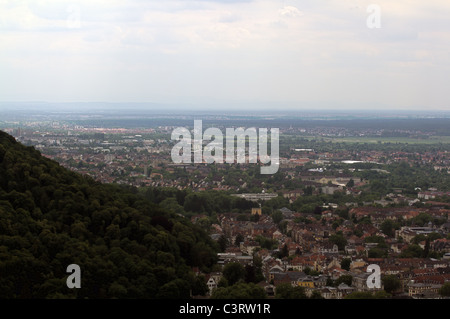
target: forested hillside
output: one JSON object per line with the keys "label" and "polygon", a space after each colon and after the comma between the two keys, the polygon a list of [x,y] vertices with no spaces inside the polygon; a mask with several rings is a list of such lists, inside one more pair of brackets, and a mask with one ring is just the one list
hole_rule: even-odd
{"label": "forested hillside", "polygon": [[[194,275],[191,268],[197,266],[207,271],[215,264],[217,246],[202,229],[194,225],[186,218],[167,212],[138,193],[136,189],[98,183],[92,179],[64,169],[57,163],[41,156],[35,149],[21,145],[6,133],[0,131],[0,298],[187,298],[192,294],[205,294],[205,285],[201,278]],[[66,269],[69,264],[78,264],[81,269],[81,289],[69,289],[66,284],[67,273]]]}

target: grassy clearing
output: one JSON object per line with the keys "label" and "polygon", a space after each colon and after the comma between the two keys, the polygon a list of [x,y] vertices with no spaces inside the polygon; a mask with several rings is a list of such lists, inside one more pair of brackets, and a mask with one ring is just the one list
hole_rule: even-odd
{"label": "grassy clearing", "polygon": [[435,136],[428,139],[419,139],[403,137],[307,137],[307,139],[311,140],[315,139],[334,142],[337,143],[366,143],[373,144],[379,143],[383,144],[388,143],[417,144],[440,144],[438,143],[446,144],[450,144],[450,136]]}

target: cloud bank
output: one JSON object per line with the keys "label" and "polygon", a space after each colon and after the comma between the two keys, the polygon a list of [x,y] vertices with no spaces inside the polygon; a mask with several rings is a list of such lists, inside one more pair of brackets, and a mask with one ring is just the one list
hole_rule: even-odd
{"label": "cloud bank", "polygon": [[[414,0],[380,1],[352,0],[303,1],[275,0],[232,1],[206,0],[127,1],[107,0],[58,1],[54,0],[22,1],[4,1],[0,2],[0,95],[2,100],[161,102],[195,105],[221,101],[226,104],[236,102],[257,108],[259,103],[271,103],[293,108],[317,107],[332,108],[419,108],[450,109],[450,99],[446,92],[448,83],[450,42],[450,3],[445,0],[418,1]],[[380,9],[380,28],[369,28],[367,22],[371,13],[366,8],[375,3]]]}

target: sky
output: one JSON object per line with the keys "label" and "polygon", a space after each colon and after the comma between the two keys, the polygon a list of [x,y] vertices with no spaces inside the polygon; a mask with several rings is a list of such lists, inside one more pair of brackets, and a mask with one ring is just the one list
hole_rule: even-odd
{"label": "sky", "polygon": [[0,101],[95,102],[145,102],[175,104],[190,107],[220,107],[257,109],[264,107],[294,109],[311,108],[372,110],[377,109],[428,110],[450,110],[450,0],[234,0],[98,0],[64,1],[53,0],[15,1],[0,0]]}

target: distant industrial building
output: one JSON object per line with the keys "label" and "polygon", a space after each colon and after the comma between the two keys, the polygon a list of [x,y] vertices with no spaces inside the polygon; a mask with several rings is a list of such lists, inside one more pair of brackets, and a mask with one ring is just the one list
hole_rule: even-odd
{"label": "distant industrial building", "polygon": [[269,200],[278,196],[278,194],[274,193],[245,193],[241,194],[233,194],[233,196],[240,197],[250,201],[256,201],[263,200],[261,201]]}

